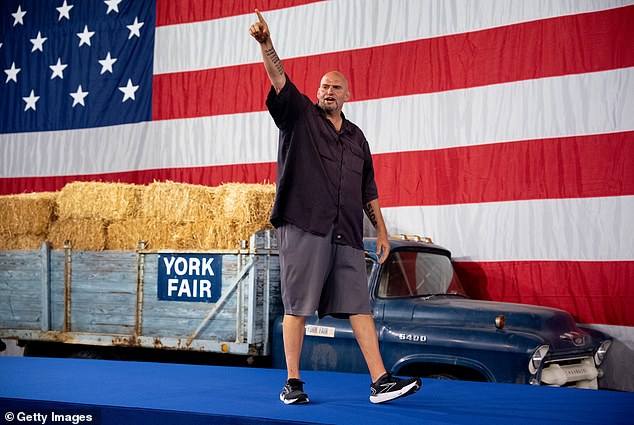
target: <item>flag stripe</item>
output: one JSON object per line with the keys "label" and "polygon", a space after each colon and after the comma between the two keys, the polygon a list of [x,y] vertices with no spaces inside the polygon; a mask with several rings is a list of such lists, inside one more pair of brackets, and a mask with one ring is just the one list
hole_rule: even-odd
{"label": "flag stripe", "polygon": [[272,10],[312,3],[325,0],[242,0],[224,1],[192,0],[157,0],[157,26],[161,26],[219,19],[242,14],[253,13],[256,8],[263,10]]}
{"label": "flag stripe", "polygon": [[[554,18],[469,33],[413,41],[350,51],[338,52],[284,60],[285,69],[300,89],[308,94],[314,92],[325,69],[338,69],[351,78],[354,101],[443,91],[561,75],[583,73],[634,66],[634,24],[634,6],[599,12]],[[158,120],[259,111],[263,110],[268,80],[261,64],[253,63],[196,71],[155,75],[153,82],[153,119]],[[235,95],[227,96],[226,89],[235,90]],[[445,59],[441,61],[429,59],[437,56]],[[412,79],[413,73],[422,77]]]}
{"label": "flag stripe", "polygon": [[[272,11],[260,7],[273,31],[273,39],[280,55],[285,59],[311,56],[328,52],[338,52],[473,32],[520,23],[605,10],[634,4],[634,0],[579,0],[575,1],[529,2],[522,0],[507,0],[503,2],[492,2],[488,0],[389,0],[332,0],[287,9]],[[247,35],[247,29],[257,19],[250,9],[243,15],[191,24],[162,26],[156,30],[157,53],[153,73],[158,74],[217,68],[243,64],[261,62],[260,53],[256,43]],[[170,7],[179,8],[189,2],[169,2]],[[191,13],[189,9],[174,12],[174,15]],[[197,0],[207,7],[212,2]],[[331,29],[345,28],[345,33]],[[436,56],[429,56],[429,60],[436,61]]]}
{"label": "flag stripe", "polygon": [[547,306],[563,309],[573,313],[577,322],[630,326],[634,326],[634,287],[631,283],[634,278],[634,261],[612,261],[592,262],[570,261],[511,261],[507,262],[455,262],[456,269],[468,294],[475,298]]}
{"label": "flag stripe", "polygon": [[431,206],[389,207],[382,210],[390,233],[409,233],[413,229],[450,249],[455,257],[462,260],[471,261],[560,260],[570,261],[634,260],[634,223],[627,211],[634,211],[634,196],[617,197],[537,200]]}
{"label": "flag stripe", "polygon": [[399,152],[376,155],[374,160],[376,176],[383,206],[435,205],[533,199],[592,197],[634,195],[634,132],[536,140],[424,151]]}

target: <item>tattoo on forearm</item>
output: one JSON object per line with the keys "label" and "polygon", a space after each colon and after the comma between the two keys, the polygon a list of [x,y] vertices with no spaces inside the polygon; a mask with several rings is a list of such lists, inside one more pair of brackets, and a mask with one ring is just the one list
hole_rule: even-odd
{"label": "tattoo on forearm", "polygon": [[280,75],[284,75],[284,69],[281,61],[274,48],[272,46],[271,48],[265,49],[264,52],[266,55],[271,61],[275,68],[279,73]]}
{"label": "tattoo on forearm", "polygon": [[376,227],[377,223],[376,214],[371,204],[372,203],[366,203],[364,207],[367,216],[372,224],[372,225]]}

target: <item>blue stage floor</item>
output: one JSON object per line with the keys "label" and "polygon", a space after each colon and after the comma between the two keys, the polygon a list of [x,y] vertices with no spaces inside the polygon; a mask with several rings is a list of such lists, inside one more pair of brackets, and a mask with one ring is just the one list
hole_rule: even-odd
{"label": "blue stage floor", "polygon": [[[24,415],[31,414],[32,423],[48,414],[47,424],[72,423],[51,421],[51,414],[70,415],[62,418],[85,424],[261,424],[296,423],[385,425],[402,424],[528,424],[532,425],[545,424],[634,424],[634,393],[538,387],[519,385],[478,383],[424,379],[422,390],[415,395],[386,404],[374,405],[369,402],[369,378],[364,375],[322,372],[304,372],[305,388],[312,401],[309,405],[287,406],[278,401],[279,391],[285,379],[285,371],[280,370],[95,360],[0,357],[0,413],[7,424],[27,423]],[[91,415],[92,422],[79,422],[80,414]]]}

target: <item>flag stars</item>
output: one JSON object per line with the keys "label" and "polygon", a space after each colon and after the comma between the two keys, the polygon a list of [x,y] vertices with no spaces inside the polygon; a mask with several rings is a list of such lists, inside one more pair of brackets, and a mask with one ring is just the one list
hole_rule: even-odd
{"label": "flag stars", "polygon": [[51,65],[49,66],[52,71],[53,71],[52,74],[51,79],[58,77],[63,80],[63,73],[64,69],[69,65],[65,64],[61,64],[61,58],[58,58],[57,62],[55,65]]}
{"label": "flag stars", "polygon": [[128,79],[127,85],[123,87],[119,87],[119,90],[124,93],[123,100],[122,98],[122,103],[127,101],[129,99],[135,100],[135,93],[138,89],[139,87],[138,85],[134,86],[131,80],[132,79]]}
{"label": "flag stars", "polygon": [[76,105],[80,104],[81,106],[85,106],[84,100],[85,98],[89,93],[90,92],[84,92],[82,89],[81,85],[79,85],[77,90],[78,91],[69,93],[69,94],[73,99],[73,103],[72,105],[73,109]]}
{"label": "flag stars", "polygon": [[38,31],[37,37],[33,39],[29,39],[33,45],[32,51],[30,52],[36,52],[34,51],[38,50],[43,53],[43,44],[47,39],[47,37],[42,37],[41,32]]}
{"label": "flag stars", "polygon": [[32,108],[35,112],[36,110],[36,104],[40,97],[35,95],[34,90],[31,90],[30,94],[28,97],[24,97],[22,98],[26,104],[24,111],[26,111]]}
{"label": "flag stars", "polygon": [[58,21],[61,21],[62,18],[66,18],[66,19],[70,20],[70,16],[69,14],[70,10],[75,6],[73,5],[69,5],[67,4],[67,0],[64,0],[64,2],[62,6],[56,8],[59,13]]}
{"label": "flag stars", "polygon": [[87,25],[85,25],[84,28],[83,32],[75,34],[80,38],[79,47],[80,47],[84,44],[86,44],[91,47],[91,37],[94,36],[95,32],[93,31],[89,31]]}
{"label": "flag stars", "polygon": [[130,39],[134,36],[140,37],[140,29],[144,24],[144,22],[138,22],[138,17],[135,17],[134,23],[130,25],[127,25],[127,27],[130,31],[130,33],[128,39]]}
{"label": "flag stars", "polygon": [[12,80],[16,83],[17,83],[17,75],[21,70],[21,68],[16,68],[15,66],[15,62],[13,62],[10,69],[5,69],[4,71],[7,75],[7,77],[5,83],[7,83]]}
{"label": "flag stars", "polygon": [[108,7],[106,14],[108,14],[112,11],[119,13],[118,5],[120,4],[122,0],[105,0],[104,2]]}
{"label": "flag stars", "polygon": [[112,69],[113,64],[117,61],[117,58],[112,58],[110,52],[108,52],[106,56],[103,60],[101,60],[97,61],[101,64],[102,68],[100,74],[104,74],[106,72],[110,72],[112,75],[113,71],[113,67]]}
{"label": "flag stars", "polygon": [[24,25],[23,19],[27,12],[21,10],[21,5],[19,5],[17,10],[16,12],[11,14],[14,18],[14,22],[13,24],[14,28],[18,23],[22,25]]}

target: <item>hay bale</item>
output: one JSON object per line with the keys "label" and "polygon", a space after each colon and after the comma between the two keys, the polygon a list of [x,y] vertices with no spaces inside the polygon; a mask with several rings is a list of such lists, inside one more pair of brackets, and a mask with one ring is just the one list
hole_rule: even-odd
{"label": "hay bale", "polygon": [[57,211],[60,219],[89,219],[111,221],[135,216],[138,212],[141,192],[143,187],[131,184],[94,182],[73,182],[64,186],[57,197]]}
{"label": "hay bale", "polygon": [[43,192],[14,195],[8,195],[0,196],[0,233],[8,237],[19,235],[26,235],[33,236],[45,235],[49,228],[49,224],[53,217],[57,194],[54,192]]}
{"label": "hay bale", "polygon": [[264,224],[268,223],[275,196],[275,185],[269,184],[259,184],[227,183],[218,187],[216,191],[216,201],[221,212],[222,220],[237,223],[244,223],[245,225]]}
{"label": "hay bale", "polygon": [[44,235],[25,234],[19,235],[11,235],[0,233],[0,251],[5,250],[39,250],[46,239]]}
{"label": "hay bale", "polygon": [[214,217],[218,212],[215,203],[215,188],[206,186],[167,181],[165,182],[155,182],[147,186],[143,192],[142,196],[140,216],[168,222],[196,222],[200,221],[209,222],[213,221]]}
{"label": "hay bale", "polygon": [[275,196],[275,186],[270,184],[253,184],[229,183],[218,187],[216,191],[216,202],[221,213],[215,217],[215,221],[208,236],[205,244],[212,247],[226,249],[238,249],[241,240],[248,240],[251,234],[259,230],[272,228],[269,219]]}
{"label": "hay bale", "polygon": [[179,222],[140,217],[124,220],[114,221],[107,226],[107,242],[106,249],[115,250],[132,250],[137,248],[138,241],[142,240],[146,242],[146,248],[154,250],[161,249],[188,249],[201,250],[209,248],[204,245],[210,225],[206,222]]}
{"label": "hay bale", "polygon": [[65,240],[71,240],[73,249],[78,250],[101,250],[105,249],[106,243],[106,224],[104,220],[79,218],[68,218],[64,219],[60,219],[52,223],[47,239],[51,242],[54,249],[63,249]]}

